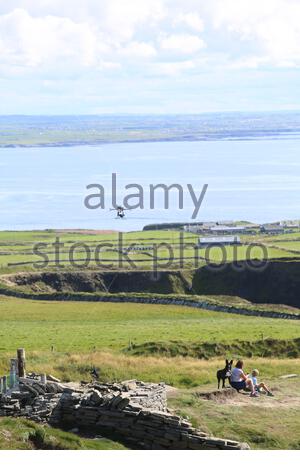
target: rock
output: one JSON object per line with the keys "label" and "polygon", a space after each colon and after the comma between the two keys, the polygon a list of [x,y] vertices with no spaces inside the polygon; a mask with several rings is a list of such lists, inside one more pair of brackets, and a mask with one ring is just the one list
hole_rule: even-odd
{"label": "rock", "polygon": [[287,374],[289,375],[284,375],[280,376],[280,379],[285,379],[294,378],[298,376],[298,374]]}
{"label": "rock", "polygon": [[38,391],[30,385],[28,384],[22,383],[24,384],[20,384],[20,387],[21,389],[26,391],[30,393],[31,396],[36,397],[39,395]]}
{"label": "rock", "polygon": [[52,382],[48,381],[46,385],[46,392],[49,393],[60,393],[64,392],[65,388],[60,384],[57,382]]}
{"label": "rock", "polygon": [[204,399],[217,401],[221,401],[228,398],[236,398],[238,391],[231,387],[229,388],[225,388],[218,390],[217,390],[210,392],[196,392],[195,395],[196,397]]}
{"label": "rock", "polygon": [[122,399],[118,404],[117,406],[118,410],[124,410],[130,402],[130,399],[128,398],[122,398]]}
{"label": "rock", "polygon": [[97,390],[93,390],[90,396],[90,402],[92,402],[95,406],[99,406],[103,401],[103,398],[101,393]]}
{"label": "rock", "polygon": [[62,382],[57,378],[52,375],[48,374],[46,376],[47,380],[53,382],[58,383]]}
{"label": "rock", "polygon": [[121,384],[124,388],[125,391],[136,390],[137,386],[136,380],[129,380],[121,382]]}

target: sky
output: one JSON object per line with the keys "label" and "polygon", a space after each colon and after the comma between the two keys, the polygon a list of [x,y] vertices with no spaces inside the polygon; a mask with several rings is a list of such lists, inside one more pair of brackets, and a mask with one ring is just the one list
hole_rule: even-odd
{"label": "sky", "polygon": [[227,111],[300,110],[299,70],[300,62],[300,0],[38,0],[0,0],[0,114],[108,114],[193,113]]}

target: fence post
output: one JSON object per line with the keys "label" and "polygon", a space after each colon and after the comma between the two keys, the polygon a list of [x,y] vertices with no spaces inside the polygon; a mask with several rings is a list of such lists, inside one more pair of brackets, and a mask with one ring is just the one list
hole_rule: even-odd
{"label": "fence post", "polygon": [[19,378],[23,378],[26,376],[25,365],[25,350],[24,348],[20,348],[17,350],[18,366],[18,374]]}
{"label": "fence post", "polygon": [[16,385],[17,379],[16,381],[17,367],[17,360],[14,358],[10,360],[10,388],[12,388]]}
{"label": "fence post", "polygon": [[7,377],[5,376],[4,375],[2,379],[3,387],[3,393],[6,393],[7,391]]}
{"label": "fence post", "polygon": [[0,393],[4,392],[3,391],[3,377],[0,377]]}

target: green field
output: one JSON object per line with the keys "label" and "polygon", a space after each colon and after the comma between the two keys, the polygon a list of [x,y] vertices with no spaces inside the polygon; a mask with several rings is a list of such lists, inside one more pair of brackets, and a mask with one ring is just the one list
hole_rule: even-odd
{"label": "green field", "polygon": [[82,352],[91,351],[94,347],[98,349],[109,348],[119,351],[128,346],[129,342],[142,343],[149,341],[172,341],[201,342],[214,341],[228,344],[236,340],[247,340],[258,341],[262,336],[277,339],[286,339],[300,337],[300,324],[299,320],[289,321],[277,319],[260,319],[218,312],[204,311],[188,307],[153,305],[139,305],[128,303],[117,304],[113,303],[36,301],[0,297],[0,325],[1,351],[13,350],[20,344],[29,349],[50,350],[51,345],[55,346],[56,350],[70,352],[75,351]]}
{"label": "green field", "polygon": [[[170,400],[170,406],[184,416],[188,415],[197,426],[216,435],[247,441],[253,448],[298,448],[299,443],[295,436],[299,426],[292,420],[298,416],[299,387],[293,391],[293,410],[288,406],[280,406],[276,411],[274,421],[274,409],[269,407],[269,402],[261,401],[261,408],[251,408],[251,400],[247,408],[195,400],[194,392],[198,390],[215,390],[216,384],[215,374],[217,369],[223,366],[225,356],[236,358],[241,355],[237,346],[245,341],[250,343],[252,357],[245,357],[247,372],[254,367],[259,369],[264,379],[275,389],[280,376],[286,374],[300,374],[300,350],[293,349],[294,356],[290,358],[288,352],[291,345],[299,345],[300,321],[267,319],[215,312],[209,312],[191,308],[155,305],[117,304],[90,302],[53,302],[16,299],[2,296],[0,300],[0,374],[7,373],[9,358],[13,356],[17,347],[25,347],[27,355],[27,370],[50,373],[64,380],[90,380],[91,366],[99,367],[102,381],[117,381],[132,378],[157,382],[164,381],[177,389],[176,398]],[[97,449],[105,448],[118,449],[119,444],[103,440],[99,441],[83,440],[55,430],[47,430],[46,434],[42,434],[44,445],[54,443],[52,448]],[[14,420],[0,420],[0,428],[10,435],[9,443],[0,440],[0,448],[35,448],[34,439],[28,439],[28,424]],[[193,354],[197,351],[216,343],[224,348],[218,356],[200,360]],[[261,357],[258,341],[271,345],[274,349],[269,357]],[[276,349],[282,340],[287,349],[276,357]],[[158,347],[153,353],[146,348],[149,343]],[[35,427],[30,432],[39,436],[41,431]],[[259,413],[260,419],[251,419],[254,412]],[[185,345],[185,358],[180,354]],[[285,429],[284,438],[281,431],[283,425]],[[271,430],[264,427],[272,426]]]}
{"label": "green field", "polygon": [[[225,255],[220,248],[214,247],[208,250],[202,249],[195,250],[191,245],[197,245],[198,236],[192,234],[166,230],[134,232],[124,233],[120,235],[118,233],[66,232],[50,231],[22,232],[0,232],[0,272],[14,271],[21,268],[28,269],[33,269],[33,263],[40,263],[44,261],[42,257],[33,253],[34,244],[41,243],[45,244],[39,247],[39,252],[47,255],[49,262],[47,269],[53,268],[55,258],[53,245],[57,236],[64,245],[60,247],[59,261],[66,267],[70,267],[70,250],[74,244],[85,244],[86,247],[79,245],[74,249],[73,258],[78,267],[84,267],[90,255],[89,267],[117,267],[119,256],[117,250],[120,245],[119,236],[121,236],[123,249],[127,251],[135,244],[145,251],[129,251],[129,257],[135,264],[139,268],[151,269],[156,258],[162,267],[171,261],[170,266],[176,268],[181,258],[184,265],[197,267],[204,263],[211,262],[227,262],[251,259],[261,259],[265,258],[265,253],[260,246],[250,246],[246,244],[236,247],[228,246],[224,247]],[[276,242],[276,237],[272,238],[267,237],[261,241],[265,246],[268,259],[276,259],[294,257],[298,255],[284,250],[287,248],[293,248],[293,242],[289,242],[289,246],[281,245]],[[101,264],[95,262],[95,248],[104,243],[110,243],[110,247],[102,247],[99,257]],[[258,243],[258,238],[255,234],[253,237],[241,237],[249,243]],[[186,247],[179,249],[179,243],[184,243]],[[130,269],[130,263],[125,260],[125,266]],[[155,244],[155,249],[147,249]],[[168,243],[169,249],[162,244]],[[40,270],[40,264],[35,267]],[[86,249],[91,253],[88,255]]]}
{"label": "green field", "polygon": [[[178,413],[189,416],[194,424],[218,436],[246,441],[254,448],[300,448],[300,443],[296,436],[299,429],[298,419],[300,407],[299,378],[286,384],[279,376],[289,374],[300,374],[300,321],[241,315],[174,305],[99,302],[94,301],[100,291],[87,291],[90,301],[33,300],[35,293],[47,292],[47,285],[39,280],[35,286],[38,291],[30,290],[29,286],[22,287],[32,299],[16,298],[18,286],[7,287],[9,297],[0,295],[0,374],[7,373],[9,359],[14,356],[17,347],[26,347],[27,370],[50,373],[64,380],[90,380],[91,366],[100,368],[100,381],[116,381],[136,378],[141,380],[158,382],[163,381],[174,388],[175,394],[168,402]],[[66,261],[71,244],[80,242],[87,244],[93,254],[97,244],[105,242],[113,243],[113,247],[102,253],[105,260],[113,259],[116,269],[118,233],[91,233],[38,231],[34,232],[0,232],[0,275],[33,270],[32,246],[37,242],[44,242],[43,253],[53,259],[53,243],[58,235],[64,244],[61,259]],[[245,359],[247,372],[258,367],[263,378],[276,392],[276,397],[272,403],[263,397],[259,403],[214,403],[196,398],[195,392],[216,389],[216,370],[223,366],[225,357]],[[23,420],[0,419],[0,448],[116,449],[123,448],[120,444],[104,440],[89,440],[56,430],[46,430]],[[253,304],[240,297],[229,297],[226,293],[197,296],[194,292],[187,294],[183,287],[192,279],[194,250],[188,246],[183,253],[186,269],[161,278],[157,296],[163,296],[166,287],[170,298],[186,298],[192,294],[198,299],[219,306],[245,308],[249,310],[268,310],[293,313],[299,313],[298,309],[285,305]],[[286,257],[285,272],[297,273],[297,254],[289,252],[299,246],[299,234],[295,233],[292,238],[252,236],[244,239],[245,244],[236,248],[226,247],[227,261],[249,259],[248,243],[256,240],[265,244],[269,258],[278,260],[280,268]],[[152,244],[169,243],[175,258],[179,256],[180,231],[144,231],[124,234],[125,247],[135,243],[145,248]],[[139,260],[138,269],[151,269],[153,253],[147,249],[143,252],[132,252],[132,259]],[[209,253],[210,262],[222,262],[221,249],[212,248]],[[261,247],[254,247],[250,252],[250,259],[263,257]],[[163,245],[156,253],[162,263],[169,254]],[[185,243],[196,243],[198,236],[185,234]],[[140,295],[152,297],[153,293],[136,289],[139,294],[131,294],[133,298]],[[65,291],[49,287],[49,298]],[[81,249],[73,255],[77,261],[85,257]],[[145,289],[148,278],[144,276],[140,289]],[[198,255],[203,258],[206,252],[202,248]],[[82,270],[80,274],[89,275],[89,271]],[[13,264],[23,262],[28,264],[18,266]],[[96,272],[93,264],[90,272]],[[53,271],[51,264],[46,270]]]}
{"label": "green field", "polygon": [[300,253],[300,240],[296,240],[294,241],[284,241],[277,242],[279,241],[274,241],[274,243],[278,248],[282,248],[286,250],[290,250],[297,251]]}
{"label": "green field", "polygon": [[[39,351],[43,355],[51,358],[50,350],[54,349],[52,356],[53,365],[55,369],[55,361],[67,354],[75,354],[106,353],[128,357],[135,353],[135,348],[150,342],[159,345],[169,346],[172,353],[176,355],[176,345],[180,355],[180,348],[198,345],[200,350],[207,343],[226,347],[247,341],[253,342],[253,356],[258,352],[256,343],[262,340],[275,340],[273,348],[277,347],[276,340],[292,341],[300,337],[300,324],[299,320],[291,321],[242,316],[218,312],[210,312],[192,308],[156,305],[139,305],[127,303],[117,304],[112,303],[36,301],[0,297],[0,347],[2,353],[13,353],[15,349],[21,345],[27,349],[30,355],[33,351]],[[141,368],[139,372],[144,377],[145,371],[149,379],[149,373]],[[188,356],[192,356],[192,350],[187,349]],[[147,356],[147,349],[140,354]],[[238,348],[235,357],[241,353]],[[140,357],[136,357],[136,367]],[[171,379],[172,383],[176,383],[176,379]],[[219,354],[224,355],[223,349]]]}

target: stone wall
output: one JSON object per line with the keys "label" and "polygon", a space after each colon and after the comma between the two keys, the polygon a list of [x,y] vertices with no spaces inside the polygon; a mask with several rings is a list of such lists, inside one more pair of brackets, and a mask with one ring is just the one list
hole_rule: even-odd
{"label": "stone wall", "polygon": [[162,295],[160,296],[153,294],[149,296],[144,296],[140,294],[109,294],[73,293],[69,292],[47,293],[30,293],[6,286],[0,284],[0,293],[1,295],[34,300],[73,301],[98,302],[133,303],[150,304],[173,305],[183,306],[202,309],[212,311],[217,311],[225,313],[271,318],[293,320],[300,320],[300,314],[296,313],[281,312],[270,309],[258,310],[236,306],[230,306],[213,303],[212,301],[198,300],[189,296],[174,296]]}
{"label": "stone wall", "polygon": [[46,383],[42,383],[35,375],[20,380],[18,389],[11,390],[4,394],[0,395],[0,416],[25,417],[38,422],[48,424],[69,430],[86,431],[92,435],[99,434],[120,440],[131,448],[140,449],[214,449],[235,450],[248,449],[249,445],[230,440],[216,438],[194,428],[190,422],[174,414],[167,409],[166,386],[162,383],[158,384],[146,383],[133,380],[115,384],[96,383],[83,385],[63,384],[48,379]]}
{"label": "stone wall", "polygon": [[107,392],[95,385],[91,390],[82,392],[64,393],[51,418],[50,423],[68,428],[77,427],[88,430],[92,429],[101,434],[109,436],[113,435],[133,448],[142,449],[211,449],[238,450],[250,448],[247,444],[240,443],[235,441],[216,438],[194,428],[189,421],[171,413],[167,408],[165,384],[145,384],[141,382],[130,381],[130,383],[126,382],[118,386],[118,390]]}

